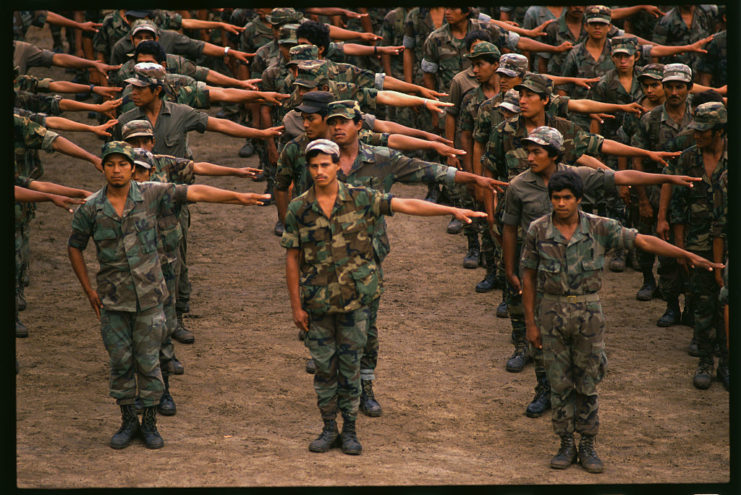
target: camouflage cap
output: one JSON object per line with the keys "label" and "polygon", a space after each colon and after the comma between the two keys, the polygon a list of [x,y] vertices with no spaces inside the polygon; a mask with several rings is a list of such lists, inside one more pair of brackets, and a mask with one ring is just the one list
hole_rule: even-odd
{"label": "camouflage cap", "polygon": [[286,24],[281,26],[279,35],[278,44],[292,44],[296,45],[298,43],[296,35],[296,31],[300,25],[297,24]]}
{"label": "camouflage cap", "polygon": [[318,46],[311,44],[301,44],[290,48],[289,52],[290,56],[290,60],[285,65],[296,65],[299,61],[304,60],[318,60]]}
{"label": "camouflage cap", "polygon": [[602,5],[591,5],[586,7],[584,14],[584,18],[586,23],[611,23],[611,10],[609,7]]}
{"label": "camouflage cap", "polygon": [[265,17],[267,21],[274,26],[280,26],[284,24],[298,22],[304,15],[292,8],[274,8],[270,14]]}
{"label": "camouflage cap", "polygon": [[126,141],[131,138],[144,136],[145,137],[150,137],[154,138],[153,129],[151,123],[147,120],[133,120],[126,123],[122,128],[122,139]]}
{"label": "camouflage cap", "polygon": [[679,63],[674,63],[670,64],[666,64],[664,67],[662,82],[677,81],[688,83],[692,83],[692,71],[689,66]]}
{"label": "camouflage cap", "polygon": [[297,111],[310,114],[317,113],[326,114],[328,110],[328,104],[334,100],[332,93],[325,91],[312,91],[303,95],[301,104],[296,107]]}
{"label": "camouflage cap", "polygon": [[142,62],[136,64],[134,67],[134,77],[126,79],[125,82],[139,87],[144,87],[154,85],[163,85],[166,75],[166,71],[162,65],[150,62]]}
{"label": "camouflage cap", "polygon": [[516,85],[514,89],[520,91],[524,88],[539,94],[551,95],[553,85],[551,80],[544,75],[531,72],[527,72],[523,78],[522,82],[520,84]]}
{"label": "camouflage cap", "polygon": [[134,164],[149,170],[154,166],[154,158],[153,154],[149,151],[145,149],[141,148],[133,148],[133,154]]}
{"label": "camouflage cap", "polygon": [[324,80],[328,78],[328,71],[325,60],[301,60],[297,65],[297,75],[295,81],[292,83],[295,85],[312,88],[316,87]]}
{"label": "camouflage cap", "polygon": [[552,147],[558,151],[563,151],[563,136],[557,129],[547,126],[540,126],[529,133],[528,137],[521,140],[522,145],[530,142],[542,146]]}
{"label": "camouflage cap", "polygon": [[638,45],[638,41],[636,37],[632,36],[617,36],[610,39],[611,47],[611,55],[615,55],[619,53],[624,53],[629,55],[633,55],[636,53]]}
{"label": "camouflage cap", "polygon": [[121,154],[125,156],[127,160],[134,164],[134,148],[126,142],[122,141],[111,141],[103,145],[102,150],[102,156],[101,158],[103,162],[109,155],[116,154]]}
{"label": "camouflage cap", "polygon": [[499,66],[496,72],[503,74],[509,77],[522,77],[526,74],[529,62],[527,58],[524,55],[513,53],[502,54],[499,60]]}
{"label": "camouflage cap", "polygon": [[505,109],[511,112],[516,113],[520,113],[519,102],[519,92],[514,89],[509,89],[505,94],[502,102],[500,102],[497,106]]}
{"label": "camouflage cap", "polygon": [[313,141],[312,141],[306,146],[305,151],[306,154],[313,150],[317,150],[328,155],[335,155],[339,156],[340,152],[339,147],[336,143],[330,140],[326,139],[318,139]]}
{"label": "camouflage cap", "polygon": [[644,66],[638,75],[638,79],[645,77],[660,81],[662,80],[664,71],[664,64],[656,63],[652,63]]}
{"label": "camouflage cap", "polygon": [[465,57],[472,59],[483,56],[492,56],[499,60],[501,53],[497,46],[489,42],[483,41],[475,44],[472,48],[470,53],[464,54]]}
{"label": "camouflage cap", "polygon": [[156,37],[159,32],[157,27],[155,23],[149,19],[143,18],[145,19],[138,19],[132,23],[130,35],[133,36],[140,31],[147,30],[153,32]]}
{"label": "camouflage cap", "polygon": [[719,102],[708,102],[700,105],[696,108],[693,119],[688,126],[688,128],[693,130],[704,131],[712,128],[719,124],[727,124],[727,110],[724,104]]}
{"label": "camouflage cap", "polygon": [[328,104],[327,120],[337,116],[347,119],[353,119],[356,117],[361,117],[362,113],[358,102],[354,100],[340,100]]}

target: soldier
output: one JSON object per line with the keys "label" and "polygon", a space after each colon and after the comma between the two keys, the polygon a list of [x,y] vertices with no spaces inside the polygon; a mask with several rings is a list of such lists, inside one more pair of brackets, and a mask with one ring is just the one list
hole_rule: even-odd
{"label": "soldier", "polygon": [[[520,261],[524,271],[523,303],[525,307],[528,340],[545,355],[547,377],[551,385],[551,400],[554,432],[562,439],[559,450],[549,463],[553,469],[566,469],[578,459],[584,469],[591,473],[602,473],[603,465],[595,449],[595,439],[599,428],[597,384],[602,380],[607,368],[604,338],[605,319],[599,301],[599,292],[605,251],[618,246],[628,250],[634,245],[639,249],[684,259],[693,266],[709,270],[723,266],[672,245],[656,237],[639,234],[635,230],[623,227],[616,221],[580,211],[583,187],[581,178],[572,172],[555,172],[548,182],[548,193],[554,212],[531,222]],[[578,454],[573,436],[574,430],[581,435]]]}
{"label": "soldier", "polygon": [[[673,172],[703,178],[690,191],[679,189],[672,192],[669,221],[672,225],[676,245],[700,256],[712,259],[720,264],[724,259],[725,247],[721,229],[718,225],[713,212],[719,203],[724,209],[720,177],[728,168],[727,141],[726,135],[727,111],[723,103],[709,102],[698,106],[688,128],[694,131],[695,144],[684,151],[678,160]],[[693,300],[694,320],[694,339],[698,346],[699,364],[693,379],[694,386],[699,389],[708,389],[711,384],[714,364],[713,351],[714,343],[718,345],[721,357],[717,370],[717,378],[729,390],[728,351],[719,315],[718,295],[722,284],[719,270],[714,274],[695,268],[689,272],[689,289]],[[689,268],[680,262],[681,267],[685,272]]]}
{"label": "soldier", "polygon": [[[163,448],[164,443],[156,427],[156,412],[164,387],[158,358],[165,326],[165,319],[162,304],[167,294],[157,250],[157,217],[170,217],[172,223],[176,221],[173,212],[178,203],[199,201],[256,205],[265,196],[223,190],[202,185],[138,184],[131,180],[134,170],[133,148],[124,142],[112,141],[104,145],[102,152],[106,185],[92,196],[74,213],[68,251],[72,267],[96,315],[100,319],[103,342],[109,354],[111,366],[110,394],[121,408],[122,426],[109,442],[113,449],[125,448],[140,431],[148,449]],[[93,289],[90,283],[83,253],[91,236],[95,242],[100,269],[97,275],[97,289]],[[137,418],[134,405],[137,394],[137,384],[144,411],[141,427]]]}
{"label": "soldier", "polygon": [[[728,63],[727,40],[727,31],[725,29],[715,34],[713,38],[706,47],[707,53],[699,57],[696,69],[699,83],[706,86],[720,87],[727,85],[727,69]],[[726,18],[725,5],[719,5],[718,8],[723,27],[726,23]]]}
{"label": "soldier", "polygon": [[[363,187],[350,187],[338,180],[341,167],[339,146],[332,141],[321,139],[310,142],[306,148],[307,164],[314,186],[289,204],[281,244],[286,250],[286,278],[294,322],[298,328],[306,332],[306,338],[317,368],[314,382],[318,405],[324,424],[322,432],[309,446],[311,452],[326,452],[340,441],[344,454],[359,455],[363,450],[357,438],[355,426],[361,385],[361,357],[367,337],[372,305],[382,294],[381,268],[372,243],[381,215],[391,215],[395,212],[425,216],[455,214],[463,221],[470,222],[470,218],[486,214],[432,204],[421,200],[399,198]],[[341,437],[335,419],[339,408],[343,418]]]}
{"label": "soldier", "polygon": [[[687,4],[677,6],[668,11],[655,25],[652,39],[655,43],[669,46],[692,43],[712,35],[715,31],[715,16],[717,12],[717,5],[695,5]],[[663,57],[660,61],[665,64],[674,63],[682,63],[696,70],[700,55],[693,53],[687,53]]]}
{"label": "soldier", "polygon": [[36,67],[40,66],[45,67],[57,66],[69,68],[84,69],[91,69],[99,74],[103,79],[107,79],[107,71],[116,70],[118,67],[97,61],[93,61],[67,54],[55,53],[51,51],[39,48],[32,44],[21,41],[13,41],[13,65],[18,67],[19,74],[26,74],[29,67]]}

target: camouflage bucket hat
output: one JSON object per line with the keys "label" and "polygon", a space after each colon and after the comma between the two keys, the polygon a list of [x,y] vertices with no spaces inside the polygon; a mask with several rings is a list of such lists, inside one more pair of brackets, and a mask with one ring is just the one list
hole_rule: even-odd
{"label": "camouflage bucket hat", "polygon": [[514,89],[510,89],[505,93],[503,101],[497,106],[507,110],[514,113],[520,113],[519,102],[519,92]]}
{"label": "camouflage bucket hat", "polygon": [[292,8],[274,8],[271,13],[266,16],[266,20],[271,24],[275,26],[278,26],[289,23],[294,23],[300,20],[303,15],[299,12]]}
{"label": "camouflage bucket hat", "polygon": [[529,134],[527,138],[520,140],[524,144],[530,142],[542,146],[549,146],[559,151],[563,151],[563,136],[557,129],[546,126],[540,126],[535,129]]}
{"label": "camouflage bucket hat", "polygon": [[131,28],[131,36],[133,36],[138,32],[146,30],[152,32],[156,37],[158,34],[158,29],[155,23],[148,19],[138,19],[132,23]]}
{"label": "camouflage bucket hat", "polygon": [[102,156],[101,158],[103,162],[109,155],[116,154],[122,154],[134,165],[134,148],[127,143],[123,141],[110,141],[103,146],[102,151]]}
{"label": "camouflage bucket hat", "polygon": [[317,150],[328,155],[338,155],[339,157],[340,151],[338,145],[332,141],[327,139],[318,139],[311,142],[307,145],[305,149],[305,154],[313,150]]}
{"label": "camouflage bucket hat", "polygon": [[126,79],[125,82],[139,87],[143,87],[155,85],[163,85],[166,75],[166,71],[162,65],[150,62],[143,62],[135,65],[134,68],[134,77]]}
{"label": "camouflage bucket hat", "polygon": [[513,88],[520,91],[524,88],[539,94],[550,95],[552,94],[552,81],[544,75],[528,72],[525,75],[521,83]]}
{"label": "camouflage bucket hat", "polygon": [[692,83],[692,71],[689,66],[679,63],[672,63],[664,66],[662,82],[677,81],[688,83]]}
{"label": "camouflage bucket hat", "polygon": [[362,113],[357,101],[353,100],[342,100],[329,103],[328,106],[327,120],[333,117],[337,116],[352,120],[356,117],[361,117]]}
{"label": "camouflage bucket hat", "polygon": [[280,29],[278,44],[291,44],[295,45],[299,43],[296,36],[296,31],[300,25],[296,24],[284,24]]}
{"label": "camouflage bucket hat", "polygon": [[311,44],[301,44],[293,47],[289,49],[290,57],[290,61],[285,65],[296,65],[299,61],[304,60],[318,60],[318,46]]}
{"label": "camouflage bucket hat", "polygon": [[655,63],[645,65],[638,76],[639,80],[643,77],[647,77],[656,80],[661,81],[663,77],[664,69],[664,64]]}
{"label": "camouflage bucket hat", "polygon": [[615,55],[619,53],[624,53],[629,55],[633,55],[636,53],[638,45],[638,39],[632,36],[620,36],[618,37],[614,37],[610,40],[611,44],[611,54]]}
{"label": "camouflage bucket hat", "polygon": [[507,53],[502,55],[499,60],[499,66],[496,72],[503,74],[509,77],[522,77],[526,74],[528,66],[528,59],[524,55],[511,53]]}
{"label": "camouflage bucket hat", "polygon": [[708,102],[700,105],[696,108],[693,119],[688,126],[688,128],[693,130],[704,131],[712,128],[719,124],[727,124],[727,109],[721,102]]}
{"label": "camouflage bucket hat", "polygon": [[133,151],[134,164],[137,166],[140,166],[148,170],[152,169],[154,165],[154,158],[153,154],[149,151],[145,149],[141,148],[134,148]]}
{"label": "camouflage bucket hat", "polygon": [[489,42],[482,41],[474,45],[470,53],[463,54],[468,58],[473,59],[477,57],[489,55],[499,59],[501,55],[500,51],[497,46]]}
{"label": "camouflage bucket hat", "polygon": [[596,22],[601,23],[611,23],[611,10],[609,7],[602,5],[591,5],[586,7],[584,15],[585,22],[588,23]]}
{"label": "camouflage bucket hat", "polygon": [[311,88],[317,87],[320,83],[322,81],[328,78],[328,71],[326,65],[326,61],[322,60],[307,60],[301,61],[297,64],[297,74],[296,79],[293,84],[296,85]]}
{"label": "camouflage bucket hat", "polygon": [[148,120],[133,120],[126,123],[122,128],[122,139],[126,141],[131,138],[144,136],[145,137],[154,137],[153,130],[151,124]]}

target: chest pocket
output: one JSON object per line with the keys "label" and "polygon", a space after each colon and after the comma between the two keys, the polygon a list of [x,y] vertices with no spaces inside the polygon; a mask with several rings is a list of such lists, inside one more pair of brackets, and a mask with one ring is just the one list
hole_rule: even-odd
{"label": "chest pocket", "polygon": [[598,291],[601,287],[601,273],[604,267],[604,256],[600,256],[595,259],[582,260],[580,264],[583,278],[580,281],[583,289],[579,292],[588,293],[593,293]]}
{"label": "chest pocket", "polygon": [[137,219],[135,223],[135,227],[137,231],[137,237],[140,249],[144,253],[150,253],[156,250],[157,246],[157,235],[155,225],[151,220],[145,218],[141,219]]}
{"label": "chest pocket", "polygon": [[177,146],[180,139],[180,136],[174,134],[168,135],[164,139],[166,147],[169,149],[173,148]]}
{"label": "chest pocket", "polygon": [[372,235],[368,230],[369,225],[364,222],[355,222],[343,228],[342,234],[348,248],[348,255],[352,256],[357,255],[366,260],[372,260],[373,249],[372,246]]}
{"label": "chest pocket", "polygon": [[118,236],[116,231],[112,228],[104,228],[97,228],[93,234],[93,238],[98,249],[98,257],[101,262],[112,262],[118,259],[117,252],[118,245],[117,238]]}

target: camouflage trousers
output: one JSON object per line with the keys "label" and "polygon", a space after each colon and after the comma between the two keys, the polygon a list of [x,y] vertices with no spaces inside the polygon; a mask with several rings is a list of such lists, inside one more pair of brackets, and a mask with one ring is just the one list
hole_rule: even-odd
{"label": "camouflage trousers", "polygon": [[181,314],[189,312],[189,303],[191,291],[191,286],[188,275],[187,256],[187,236],[190,224],[190,213],[186,205],[182,205],[178,219],[180,223],[182,231],[182,237],[178,249],[178,270],[179,270],[177,283],[176,308],[177,313]]}
{"label": "camouflage trousers", "polygon": [[[510,321],[512,328],[512,340],[515,345],[519,342],[526,342],[526,328],[524,316],[524,309],[522,301],[522,295],[516,291],[505,277],[505,284],[504,297],[508,307]],[[543,351],[534,347],[528,341],[528,353],[533,360],[536,376],[546,372],[543,355]],[[518,274],[522,285],[522,275],[519,264],[520,255],[522,246],[518,240],[516,250],[515,263],[513,271]]]}
{"label": "camouflage trousers", "polygon": [[[486,219],[476,218],[469,224],[464,224],[463,231],[467,238],[471,239],[475,237],[481,236],[480,251],[483,258],[487,263],[492,262],[496,268],[497,278],[503,281],[505,277],[504,272],[501,247],[492,234]],[[486,211],[483,207],[475,198],[465,185],[461,184],[457,184],[459,192],[460,202],[460,207],[477,211]]]}
{"label": "camouflage trousers", "polygon": [[179,267],[179,263],[176,261],[169,263],[161,263],[162,271],[168,292],[168,296],[163,305],[163,310],[166,321],[159,357],[160,362],[160,366],[164,374],[169,362],[174,357],[174,346],[171,337],[175,330],[177,325],[177,314],[175,302],[178,284]]}
{"label": "camouflage trousers", "polygon": [[605,319],[599,301],[576,303],[570,303],[545,299],[541,299],[537,307],[536,323],[540,329],[546,372],[551,388],[552,423],[555,433],[559,436],[576,432],[589,435],[597,435],[599,426],[597,385],[603,378],[607,369],[604,340]]}
{"label": "camouflage trousers", "polygon": [[139,391],[138,395],[145,407],[157,405],[164,390],[164,384],[159,364],[159,355],[166,326],[162,304],[144,311],[130,312],[101,310],[101,333],[104,345],[110,357],[110,376],[109,395],[114,398],[119,405],[133,404],[137,395],[137,383]]}
{"label": "camouflage trousers", "polygon": [[345,420],[356,420],[361,390],[360,375],[360,364],[367,335],[370,311],[367,306],[351,312],[332,314],[310,315],[309,330],[305,340],[316,365],[316,373],[314,377],[314,386],[317,396],[317,404],[323,419],[335,419],[338,409]]}
{"label": "camouflage trousers", "polygon": [[[693,335],[697,343],[700,356],[700,360],[712,360],[714,343],[718,344],[725,359],[727,355],[727,348],[725,340],[724,324],[721,316],[719,298],[720,288],[717,284],[713,272],[700,268],[695,268],[690,271],[690,280],[689,287],[694,303],[693,307],[694,323]],[[705,252],[701,251],[693,251],[694,253],[709,259],[713,259],[712,251]]]}
{"label": "camouflage trousers", "polygon": [[16,296],[24,294],[24,279],[27,280],[28,274],[30,255],[30,249],[28,232],[30,226],[27,221],[22,223],[16,223],[15,228],[14,246],[15,250],[15,292]]}
{"label": "camouflage trousers", "polygon": [[360,364],[360,375],[361,379],[370,381],[375,380],[375,370],[377,365],[379,349],[379,345],[377,323],[377,316],[380,303],[380,296],[369,305],[369,319],[366,342]]}

